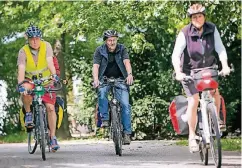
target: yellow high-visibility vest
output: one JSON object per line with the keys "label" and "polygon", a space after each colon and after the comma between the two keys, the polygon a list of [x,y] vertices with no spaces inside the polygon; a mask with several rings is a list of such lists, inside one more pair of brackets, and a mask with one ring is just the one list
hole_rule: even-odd
{"label": "yellow high-visibility vest", "polygon": [[39,74],[42,73],[43,80],[44,79],[49,79],[51,75],[51,73],[49,69],[48,70],[48,66],[46,58],[46,43],[43,41],[41,41],[38,55],[38,59],[37,66],[35,63],[28,44],[23,47],[24,52],[25,51],[27,62],[26,61],[25,73],[25,77],[32,79],[32,76],[35,75],[39,78]]}

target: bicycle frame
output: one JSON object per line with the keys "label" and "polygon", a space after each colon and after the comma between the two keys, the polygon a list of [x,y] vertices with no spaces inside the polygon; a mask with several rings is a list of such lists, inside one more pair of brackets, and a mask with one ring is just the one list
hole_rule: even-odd
{"label": "bicycle frame", "polygon": [[210,93],[210,91],[204,91],[201,93],[201,97],[199,101],[200,103],[200,104],[202,119],[202,123],[205,141],[208,146],[210,143],[210,133],[208,119],[209,115],[207,110],[207,106],[210,102],[214,103],[214,99]]}
{"label": "bicycle frame", "polygon": [[115,145],[116,156],[117,155],[122,156],[122,146],[123,142],[122,138],[123,132],[123,128],[121,116],[121,112],[120,114],[121,109],[120,104],[117,98],[116,97],[116,89],[123,89],[116,85],[116,84],[124,82],[121,80],[113,78],[105,78],[104,81],[104,86],[110,86],[111,94],[112,98],[108,101],[109,103],[109,113],[111,121],[111,125],[110,129],[111,137],[112,138]]}
{"label": "bicycle frame", "polygon": [[[44,105],[42,99],[42,97],[45,93],[45,89],[42,85],[38,85],[34,88],[33,92],[35,93],[33,100],[33,104],[36,106],[34,106],[36,114],[35,114],[37,118],[36,122],[37,121],[38,123],[40,119],[39,117],[39,113],[38,108],[39,110],[38,106],[41,105],[43,105],[43,107],[45,107]],[[46,113],[46,108],[44,108],[43,113],[43,115],[44,119],[43,117],[45,128],[45,132],[48,136],[47,122]],[[39,126],[39,123],[38,124]]]}
{"label": "bicycle frame", "polygon": [[[203,129],[204,137],[203,137],[206,143],[207,147],[209,146],[210,142],[210,132],[208,118],[210,114],[208,113],[207,108],[208,104],[211,103],[213,104],[216,116],[216,118],[218,117],[217,114],[217,110],[214,103],[216,102],[211,94],[211,89],[217,89],[218,87],[218,83],[213,79],[212,79],[211,75],[206,72],[207,73],[203,76],[201,81],[197,83],[196,87],[201,93],[200,100],[199,98],[201,112],[202,118],[202,125]],[[219,132],[220,134],[220,130],[219,128]]]}
{"label": "bicycle frame", "polygon": [[48,127],[48,123],[47,118],[45,105],[43,104],[42,97],[45,93],[47,93],[51,94],[51,92],[54,92],[59,90],[63,87],[59,81],[60,87],[61,88],[50,88],[52,87],[45,88],[43,85],[44,83],[49,81],[52,79],[43,80],[42,78],[42,74],[38,74],[40,79],[37,79],[37,77],[35,74],[32,78],[33,82],[28,80],[25,80],[18,85],[22,85],[24,83],[28,83],[34,86],[32,90],[28,90],[27,92],[29,95],[33,95],[33,100],[32,102],[34,110],[33,111],[35,125],[34,134],[35,144],[33,149],[32,151],[31,144],[31,133],[32,132],[28,133],[28,145],[29,153],[32,154],[35,152],[38,143],[40,146],[42,154],[42,159],[46,161],[45,150],[45,146],[48,145],[50,152],[50,143]]}
{"label": "bicycle frame", "polygon": [[123,81],[124,80],[120,80],[120,81],[116,79],[112,78],[108,78],[110,79],[103,79],[107,81],[104,82],[104,86],[107,85],[111,86],[110,87],[112,97],[111,100],[108,101],[112,103],[115,105],[117,105],[118,101],[119,102],[116,97],[116,89],[120,87],[116,86],[116,83],[120,83],[118,82],[122,83]]}

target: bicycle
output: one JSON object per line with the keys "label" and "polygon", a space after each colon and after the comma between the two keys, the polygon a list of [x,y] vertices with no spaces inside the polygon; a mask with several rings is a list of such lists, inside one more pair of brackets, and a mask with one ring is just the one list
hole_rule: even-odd
{"label": "bicycle", "polygon": [[[191,76],[187,76],[183,79],[186,81],[193,80],[197,89],[199,92],[200,97],[199,101],[198,116],[197,131],[198,137],[196,138],[199,144],[199,150],[201,161],[205,164],[203,165],[208,165],[208,149],[210,149],[212,157],[217,168],[220,168],[222,163],[221,139],[221,131],[219,127],[217,112],[213,97],[210,91],[218,88],[218,84],[216,80],[218,76],[223,75],[217,71],[217,68],[213,66],[214,67],[209,67],[197,69],[192,70],[200,73],[198,78]],[[235,70],[232,67],[231,72]]]}
{"label": "bicycle", "polygon": [[116,155],[122,156],[123,135],[123,127],[121,119],[121,108],[120,103],[117,99],[115,95],[116,95],[116,89],[122,89],[124,88],[120,88],[117,84],[121,83],[126,85],[125,80],[121,79],[109,78],[104,77],[104,79],[103,83],[100,83],[100,87],[109,86],[110,86],[111,98],[108,102],[109,106],[109,118],[111,123],[110,130],[110,137],[113,141],[114,142]]}
{"label": "bicycle", "polygon": [[59,81],[58,84],[60,85],[59,88],[54,88],[48,87],[46,88],[42,85],[46,82],[50,81],[52,79],[48,79],[46,80],[42,79],[42,74],[39,74],[39,80],[35,74],[32,78],[32,81],[26,80],[22,81],[19,85],[21,85],[25,83],[33,84],[34,86],[35,87],[31,90],[26,91],[28,94],[33,96],[32,108],[32,112],[34,117],[33,121],[34,123],[34,127],[30,129],[28,129],[28,151],[30,154],[34,154],[36,150],[38,144],[40,144],[40,148],[42,155],[42,159],[46,161],[45,150],[47,144],[50,153],[50,139],[49,135],[47,118],[45,105],[43,104],[42,97],[45,93],[50,93],[58,91],[62,88],[62,85]]}

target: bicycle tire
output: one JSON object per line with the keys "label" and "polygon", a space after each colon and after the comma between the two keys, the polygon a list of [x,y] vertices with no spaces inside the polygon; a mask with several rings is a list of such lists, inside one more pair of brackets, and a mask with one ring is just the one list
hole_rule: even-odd
{"label": "bicycle tire", "polygon": [[[215,108],[216,108],[213,103],[209,103],[207,106],[209,116],[210,140],[210,148],[212,157],[217,168],[219,168],[221,167],[222,159],[221,142],[220,130],[219,132],[219,130],[217,117]],[[216,147],[217,146],[217,149],[215,149]],[[217,145],[216,144],[217,142]]]}
{"label": "bicycle tire", "polygon": [[208,150],[204,144],[202,140],[199,144],[199,152],[201,160],[204,165],[208,165]]}
{"label": "bicycle tire", "polygon": [[208,148],[206,146],[206,142],[205,142],[203,133],[202,120],[201,112],[202,111],[198,112],[198,119],[197,128],[196,126],[197,131],[196,131],[198,135],[201,139],[199,141],[199,153],[201,161],[204,165],[208,165]]}
{"label": "bicycle tire", "polygon": [[111,107],[111,120],[112,124],[113,138],[113,143],[114,141],[116,155],[122,156],[122,144],[120,143],[120,139],[122,138],[120,125],[120,121],[117,114],[118,114],[117,111],[118,110],[117,106],[113,105]]}
{"label": "bicycle tire", "polygon": [[46,160],[45,149],[46,146],[45,141],[46,143],[45,134],[45,127],[44,122],[43,105],[39,105],[39,124],[40,122],[39,126],[40,130],[39,128],[40,132],[40,147],[42,155],[42,159],[45,161]]}
{"label": "bicycle tire", "polygon": [[[32,129],[29,133],[28,131],[28,150],[29,154],[34,154],[36,150],[38,143],[38,141],[36,135],[36,129]],[[32,141],[33,139],[33,143],[32,145]]]}
{"label": "bicycle tire", "polygon": [[118,112],[118,107],[117,110],[117,115],[118,119],[117,122],[118,128],[117,126],[118,135],[117,133],[118,137],[117,139],[118,139],[119,152],[117,153],[116,154],[120,156],[122,156],[122,151],[123,137],[122,132],[121,119],[120,112]]}
{"label": "bicycle tire", "polygon": [[[45,134],[46,144],[47,148],[48,146],[49,153],[51,150],[50,142],[49,129],[48,131],[49,128],[48,123],[48,119],[46,113],[44,113],[43,117],[44,121]],[[45,105],[44,107],[46,108]]]}

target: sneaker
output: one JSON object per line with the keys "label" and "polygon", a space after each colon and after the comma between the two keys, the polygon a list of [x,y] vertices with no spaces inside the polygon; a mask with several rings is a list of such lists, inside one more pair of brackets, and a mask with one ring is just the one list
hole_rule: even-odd
{"label": "sneaker", "polygon": [[32,112],[26,112],[25,117],[25,127],[28,128],[33,128],[34,126],[33,120],[33,116]]}
{"label": "sneaker", "polygon": [[102,127],[109,127],[109,121],[107,120],[103,120],[101,126]]}
{"label": "sneaker", "polygon": [[197,140],[194,136],[193,138],[189,138],[189,149],[190,153],[200,152],[199,151],[199,146],[197,142]]}
{"label": "sneaker", "polygon": [[126,145],[130,145],[131,141],[130,135],[128,134],[124,134],[123,140],[123,144]]}
{"label": "sneaker", "polygon": [[57,142],[57,138],[55,136],[51,138],[53,139],[50,140],[50,144],[52,152],[56,152],[60,147]]}

